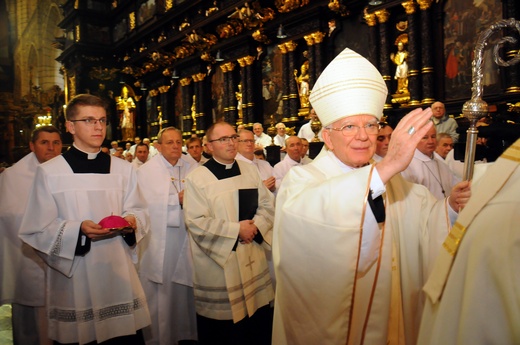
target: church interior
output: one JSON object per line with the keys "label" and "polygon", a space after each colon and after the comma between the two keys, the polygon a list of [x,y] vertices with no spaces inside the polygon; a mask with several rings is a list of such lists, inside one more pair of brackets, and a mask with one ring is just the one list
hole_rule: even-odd
{"label": "church interior", "polygon": [[[28,152],[30,133],[38,125],[53,124],[64,133],[64,144],[70,144],[72,138],[65,133],[64,105],[76,94],[89,93],[101,96],[111,104],[106,141],[117,140],[121,145],[137,136],[154,139],[161,128],[173,125],[181,130],[185,139],[193,135],[201,137],[212,123],[222,120],[251,129],[255,122],[263,123],[265,132],[280,121],[294,131],[309,120],[309,95],[316,80],[327,65],[346,46],[366,57],[381,72],[389,91],[384,112],[388,122],[395,123],[413,108],[430,106],[435,100],[445,103],[447,113],[454,117],[462,129],[467,121],[462,114],[462,105],[472,97],[472,69],[473,51],[478,35],[496,21],[511,18],[520,19],[520,3],[515,0],[244,0],[20,0],[0,0],[0,38],[2,46],[0,61],[0,163],[11,165]],[[518,52],[518,44],[494,35],[484,53],[483,97],[488,104],[489,113],[512,125],[516,124],[520,107],[520,66],[500,67],[494,62],[492,45],[501,44],[498,54],[505,60],[512,59]],[[501,34],[519,39],[518,31],[506,27]]]}

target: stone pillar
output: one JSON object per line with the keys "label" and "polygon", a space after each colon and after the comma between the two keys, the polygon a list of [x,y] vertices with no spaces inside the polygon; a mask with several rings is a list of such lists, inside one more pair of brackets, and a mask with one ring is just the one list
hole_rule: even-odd
{"label": "stone pillar", "polygon": [[286,123],[290,121],[290,116],[289,93],[290,95],[289,81],[292,77],[293,70],[289,68],[289,61],[287,53],[288,53],[287,47],[285,43],[278,45],[282,55],[282,122]]}
{"label": "stone pillar", "polygon": [[309,71],[308,69],[309,77],[309,87],[311,90],[322,71],[321,55],[320,48],[321,50],[321,45],[325,36],[323,33],[318,31],[308,35],[304,36],[306,42],[308,47],[308,51]]}
{"label": "stone pillar", "polygon": [[297,83],[294,74],[295,69],[294,52],[297,46],[297,44],[293,41],[284,42],[287,48],[288,65],[289,79],[288,77],[289,91],[289,112],[290,116],[289,118],[290,122],[297,122],[298,120],[299,97]]}
{"label": "stone pillar", "polygon": [[421,36],[421,59],[422,91],[422,104],[430,104],[435,101],[434,94],[434,71],[432,59],[432,49],[433,51],[431,33],[432,29],[431,18],[431,6],[432,0],[417,0],[421,11],[420,16],[420,20],[421,26],[420,30]]}
{"label": "stone pillar", "polygon": [[235,92],[236,88],[232,73],[236,65],[232,62],[227,62],[220,66],[224,74],[224,97],[223,101],[224,105],[224,120],[228,123],[232,125],[236,125],[237,116],[237,112]]}
{"label": "stone pillar", "polygon": [[182,133],[184,138],[188,138],[192,135],[193,120],[191,115],[192,95],[191,88],[190,86],[192,81],[191,77],[187,77],[180,79],[182,101]]}
{"label": "stone pillar", "polygon": [[209,95],[206,95],[204,91],[204,83],[206,75],[205,73],[199,73],[192,76],[194,81],[194,86],[196,98],[196,113],[195,117],[196,129],[196,134],[200,137],[204,136],[205,130],[207,127],[204,109],[205,100],[209,99]]}
{"label": "stone pillar", "polygon": [[375,67],[379,69],[379,49],[378,38],[377,21],[375,13],[369,13],[365,10],[364,17],[366,22],[369,27],[369,34],[368,38],[369,42],[369,54],[368,59]]}
{"label": "stone pillar", "polygon": [[246,106],[244,114],[244,125],[248,128],[252,128],[256,118],[255,113],[254,88],[254,79],[253,64],[255,60],[255,56],[247,56],[244,58],[246,64],[245,69],[247,88],[243,89],[243,96],[245,93],[245,99],[247,100],[247,104],[244,100],[242,104]]}
{"label": "stone pillar", "polygon": [[[509,67],[501,68],[501,70],[506,79],[505,92],[508,94],[520,94],[520,67],[518,63]],[[519,49],[520,36],[517,30],[507,28],[505,31],[506,35],[515,38],[517,43],[513,45],[509,43],[504,44],[505,59],[503,60],[509,61],[518,53]],[[519,21],[520,17],[520,6],[517,0],[503,0],[504,18],[514,18]]]}
{"label": "stone pillar", "polygon": [[[380,24],[379,27],[380,49],[379,64],[379,69],[382,76],[387,86],[387,90],[391,90],[391,82],[392,78],[390,74],[390,59],[389,44],[388,21],[390,13],[385,9],[378,11],[374,12]],[[384,108],[388,109],[392,108],[390,92],[386,100]]]}
{"label": "stone pillar", "polygon": [[407,15],[408,25],[408,57],[407,61],[408,65],[408,87],[410,95],[409,105],[414,106],[420,105],[421,96],[420,63],[420,44],[417,30],[416,15],[416,7],[413,0],[402,2],[402,5],[405,9]]}

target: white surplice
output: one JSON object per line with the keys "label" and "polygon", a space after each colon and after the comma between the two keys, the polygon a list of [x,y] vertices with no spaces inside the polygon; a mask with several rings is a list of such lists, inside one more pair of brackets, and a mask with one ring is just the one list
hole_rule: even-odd
{"label": "white surplice", "polygon": [[0,176],[0,274],[1,278],[0,287],[0,304],[11,303],[16,303],[29,306],[45,306],[45,279],[44,262],[36,253],[34,249],[23,242],[18,236],[18,230],[20,226],[34,179],[35,172],[39,163],[34,153],[30,153],[24,157],[13,166],[5,170]]}
{"label": "white surplice", "polygon": [[137,218],[136,238],[138,243],[148,230],[148,218],[144,202],[138,189],[135,169],[127,162],[111,156],[110,174],[75,174],[65,159],[60,156],[38,166],[34,184],[20,230],[20,238],[37,250],[47,264],[47,305],[49,312],[49,337],[62,343],[78,342],[83,344],[97,340],[99,342],[112,338],[132,334],[150,324],[150,319],[143,290],[132,260],[133,251],[119,235],[108,239],[92,241],[90,251],[83,256],[74,256],[82,221],[89,220],[96,222],[111,214],[125,216],[131,214]]}
{"label": "white surplice", "polygon": [[454,185],[461,181],[450,170],[448,166],[434,155],[433,159],[416,149],[412,160],[409,165],[401,174],[407,181],[423,185],[428,188],[435,197],[439,199],[443,199],[451,194],[451,190]]}
{"label": "white surplice", "polygon": [[184,154],[174,166],[167,162],[162,155],[158,154],[139,169],[137,173],[139,186],[147,203],[150,216],[150,231],[140,247],[142,259],[140,263],[140,275],[147,298],[152,319],[151,331],[151,338],[145,331],[146,344],[175,344],[180,340],[197,340],[197,333],[193,291],[191,253],[182,209],[179,200],[178,192],[184,189],[184,183],[186,175],[199,165],[194,159],[186,160]]}
{"label": "white surplice", "polygon": [[[219,320],[232,320],[236,323],[247,316],[252,316],[257,309],[270,303],[274,296],[264,247],[269,250],[272,238],[272,224],[274,217],[274,196],[264,185],[255,167],[242,161],[235,161],[240,170],[240,175],[222,179],[218,179],[206,166],[199,167],[189,174],[186,180],[184,211],[189,234],[194,266],[194,289],[197,313],[208,318]],[[239,189],[258,189],[258,207],[252,220],[263,237],[263,244],[254,242],[247,244],[237,243],[239,232]],[[237,244],[236,251],[232,249]]]}
{"label": "white surplice", "polygon": [[[346,344],[350,326],[349,344],[359,344],[364,336],[364,344],[415,344],[423,305],[422,287],[441,244],[448,233],[451,220],[444,200],[438,202],[424,187],[406,182],[397,174],[385,186],[386,221],[384,227],[376,224],[371,211],[365,200],[369,183],[373,190],[379,175],[375,169],[370,177],[371,165],[346,172],[334,155],[324,149],[311,164],[292,168],[286,176],[277,197],[273,244],[273,252],[277,281],[273,335],[273,344]],[[373,282],[378,283],[372,296]],[[378,263],[380,257],[380,268],[376,279]],[[362,332],[367,319],[366,332]]]}

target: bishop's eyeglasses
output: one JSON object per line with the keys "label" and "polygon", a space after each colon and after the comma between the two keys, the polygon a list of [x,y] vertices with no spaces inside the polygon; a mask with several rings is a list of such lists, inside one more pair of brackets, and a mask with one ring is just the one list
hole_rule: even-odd
{"label": "bishop's eyeglasses", "polygon": [[379,130],[380,130],[381,126],[378,122],[370,122],[360,126],[352,124],[346,124],[339,128],[332,127],[326,128],[330,130],[341,131],[342,135],[347,137],[354,136],[359,132],[360,128],[364,128],[367,134],[378,134]]}
{"label": "bishop's eyeglasses", "polygon": [[107,118],[102,118],[98,119],[94,118],[83,118],[85,119],[81,119],[69,120],[69,121],[74,123],[77,122],[83,122],[88,126],[93,126],[97,124],[98,122],[103,126],[107,124]]}

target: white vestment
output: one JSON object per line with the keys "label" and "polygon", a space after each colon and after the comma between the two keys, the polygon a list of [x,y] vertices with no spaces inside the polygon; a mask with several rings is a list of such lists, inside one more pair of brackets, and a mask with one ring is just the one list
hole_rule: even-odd
{"label": "white vestment", "polygon": [[274,138],[274,144],[279,146],[284,147],[286,146],[285,142],[289,137],[290,136],[286,134],[284,137],[283,135],[283,137],[277,134]]}
{"label": "white vestment", "polygon": [[181,206],[179,202],[179,192],[184,189],[185,176],[198,165],[193,158],[191,163],[184,159],[184,154],[173,167],[160,153],[154,157],[137,171],[139,185],[143,195],[147,202],[150,219],[150,231],[141,243],[140,250],[142,259],[140,265],[140,276],[147,298],[152,318],[151,333],[152,340],[145,334],[147,344],[176,344],[180,340],[197,340],[197,335],[193,292],[191,254]]}
{"label": "white vestment", "polygon": [[[459,215],[452,232],[446,240],[430,277],[424,289],[427,295],[419,337],[419,344],[432,345],[470,344],[474,345],[495,344],[520,344],[520,273],[517,262],[520,258],[520,234],[518,224],[520,220],[520,170],[518,166],[520,159],[520,139],[511,147],[473,183],[471,198]],[[479,165],[476,170],[483,166]]]}
{"label": "white vestment", "polygon": [[33,182],[36,169],[39,163],[34,153],[30,153],[24,157],[13,166],[5,170],[0,176],[0,271],[1,275],[0,288],[0,304],[15,303],[30,306],[45,306],[45,264],[33,248],[24,243],[18,236],[18,232],[27,203]]}
{"label": "white vestment", "polygon": [[284,177],[291,168],[295,166],[301,165],[301,163],[295,161],[288,156],[290,155],[286,155],[283,160],[279,162],[274,166],[273,171],[273,176],[275,177],[276,181],[276,190],[278,190],[279,189],[281,184]]}
{"label": "white vestment", "polygon": [[253,165],[257,168],[259,173],[262,180],[263,181],[267,179],[272,176],[273,176],[273,167],[267,161],[258,159],[255,156],[252,161],[248,159],[239,153],[237,153],[236,160],[240,160]]}
{"label": "white vestment", "polygon": [[17,343],[30,344],[42,344],[48,338],[45,305],[45,264],[33,248],[23,242],[18,236],[18,232],[27,203],[34,178],[36,167],[40,164],[35,154],[31,152],[20,160],[15,165],[0,173],[0,305],[12,303],[13,342]]}
{"label": "white vestment", "polygon": [[271,137],[265,133],[262,132],[262,133],[259,138],[255,133],[255,137],[254,135],[255,143],[255,145],[262,145],[264,148],[271,145],[272,141]]}
{"label": "white vestment", "polygon": [[133,334],[151,323],[144,293],[132,261],[133,249],[126,244],[122,236],[117,235],[111,238],[91,242],[91,250],[82,256],[75,254],[82,221],[89,220],[96,222],[111,214],[125,216],[131,214],[136,217],[136,239],[138,243],[148,230],[148,216],[144,208],[145,204],[137,185],[137,178],[133,166],[118,158],[111,156],[110,174],[75,173],[62,155],[37,166],[34,183],[19,233],[20,238],[37,250],[47,264],[47,306],[49,313],[49,337],[62,343],[78,342],[82,344],[94,341],[100,342],[116,337]]}
{"label": "white vestment", "polygon": [[[422,186],[408,183],[398,174],[385,185],[386,223],[378,226],[366,201],[369,186],[375,190],[377,180],[383,185],[375,168],[370,179],[372,166],[368,166],[346,172],[334,155],[324,149],[313,163],[291,169],[286,176],[277,197],[273,244],[273,252],[277,281],[273,335],[273,344],[347,344],[360,344],[364,336],[364,344],[415,344],[423,305],[421,290],[433,260],[449,230],[450,221],[445,201],[438,201]],[[375,255],[371,260],[370,252],[376,240]],[[375,238],[368,242],[365,238],[375,234]]]}
{"label": "white vestment", "polygon": [[404,178],[410,182],[420,184],[426,186],[435,197],[439,199],[443,199],[451,194],[451,190],[454,185],[461,181],[449,169],[449,168],[445,163],[434,156],[433,159],[416,149],[412,160],[407,168],[401,173]]}
{"label": "white vestment", "polygon": [[[194,290],[197,313],[208,318],[219,320],[232,320],[236,323],[247,316],[252,316],[257,309],[270,303],[274,297],[265,251],[270,249],[272,237],[272,224],[274,216],[274,196],[264,185],[255,167],[242,161],[237,161],[233,164],[229,164],[229,170],[237,163],[241,174],[232,177],[218,178],[207,166],[211,164],[219,164],[211,160],[190,173],[186,179],[184,211],[190,239],[194,268]],[[239,232],[239,209],[244,200],[239,200],[239,190],[258,190],[258,203],[255,215],[251,218],[263,237],[262,245],[254,242],[247,244],[237,243]],[[228,165],[221,167],[227,171]],[[236,251],[232,249],[236,244]]]}
{"label": "white vestment", "polygon": [[[309,141],[307,142],[312,142],[315,136],[314,132],[312,131],[311,126],[312,120],[307,123],[301,126],[300,130],[298,132],[298,137],[307,139]],[[322,127],[318,133],[318,138],[323,142],[322,133],[323,128]]]}

